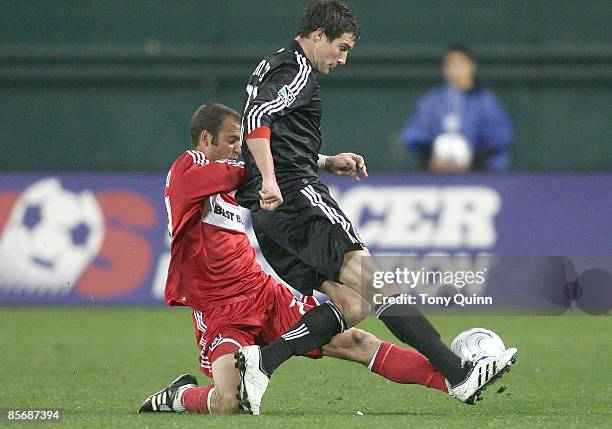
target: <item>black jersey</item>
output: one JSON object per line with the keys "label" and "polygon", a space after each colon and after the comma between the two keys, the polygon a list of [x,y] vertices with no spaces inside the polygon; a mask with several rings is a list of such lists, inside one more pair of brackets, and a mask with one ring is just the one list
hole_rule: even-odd
{"label": "black jersey", "polygon": [[[271,131],[270,142],[277,182],[283,194],[290,192],[300,186],[318,181],[317,162],[322,140],[320,128],[322,113],[322,101],[319,95],[319,87],[316,81],[316,69],[306,57],[298,41],[292,41],[287,47],[262,60],[249,79],[242,122],[242,137],[244,142],[245,137],[261,126],[268,126]],[[243,144],[243,155],[249,175],[248,179],[237,193],[238,202],[243,206],[250,207],[260,201],[258,192],[261,187],[261,175],[253,157],[246,144]]]}

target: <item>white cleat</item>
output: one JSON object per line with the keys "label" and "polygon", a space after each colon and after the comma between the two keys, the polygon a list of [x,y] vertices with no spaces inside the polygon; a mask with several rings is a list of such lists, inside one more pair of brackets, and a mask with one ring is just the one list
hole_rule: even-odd
{"label": "white cleat", "polygon": [[474,362],[472,367],[465,380],[459,384],[454,386],[450,386],[447,381],[448,390],[450,395],[467,404],[475,405],[477,401],[481,399],[482,392],[490,385],[499,379],[506,373],[510,371],[510,366],[516,362],[517,348],[510,348],[496,356],[486,357]]}
{"label": "white cleat", "polygon": [[251,346],[241,347],[235,355],[236,362],[235,366],[239,369],[240,375],[240,383],[238,386],[238,397],[241,407],[246,411],[254,415],[260,415],[260,410],[261,400],[267,388],[269,382],[269,378],[260,368],[261,357],[260,350],[260,346]]}

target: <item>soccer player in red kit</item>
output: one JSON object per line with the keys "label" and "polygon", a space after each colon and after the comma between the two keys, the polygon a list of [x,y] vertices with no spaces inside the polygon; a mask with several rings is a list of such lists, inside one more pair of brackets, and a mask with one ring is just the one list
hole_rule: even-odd
{"label": "soccer player in red kit", "polygon": [[[172,306],[187,306],[192,308],[197,343],[200,350],[200,371],[215,382],[200,388],[194,375],[183,374],[165,388],[147,398],[138,412],[189,412],[227,414],[238,412],[241,407],[236,396],[236,387],[240,382],[239,372],[235,365],[234,355],[240,347],[256,344],[263,346],[275,340],[297,322],[305,312],[320,304],[312,297],[295,297],[288,289],[262,270],[255,258],[255,251],[250,245],[239,206],[234,197],[234,191],[245,178],[245,170],[242,163],[236,161],[241,150],[239,113],[219,104],[212,104],[199,107],[191,119],[192,150],[187,150],[173,164],[166,179],[165,198],[171,242],[171,256],[165,294],[166,303]],[[360,329],[352,328],[336,336],[323,348],[310,351],[306,356],[316,358],[323,355],[360,362],[370,370],[396,382],[408,384],[419,384],[447,392],[445,379],[421,354],[378,340],[375,336]],[[363,159],[356,154],[340,154],[326,159],[324,167],[336,175],[355,175],[358,171],[356,161],[363,165]]]}

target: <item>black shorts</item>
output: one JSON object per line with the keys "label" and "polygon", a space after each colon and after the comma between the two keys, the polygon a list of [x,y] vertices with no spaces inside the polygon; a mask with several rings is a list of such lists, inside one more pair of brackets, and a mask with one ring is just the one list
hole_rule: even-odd
{"label": "black shorts", "polygon": [[262,253],[270,265],[283,280],[304,295],[310,295],[326,280],[338,281],[345,253],[354,250],[366,249],[351,223],[341,210],[335,200],[330,196],[328,188],[320,183],[313,183],[283,196],[283,204],[272,212],[254,207],[252,213],[253,227]]}

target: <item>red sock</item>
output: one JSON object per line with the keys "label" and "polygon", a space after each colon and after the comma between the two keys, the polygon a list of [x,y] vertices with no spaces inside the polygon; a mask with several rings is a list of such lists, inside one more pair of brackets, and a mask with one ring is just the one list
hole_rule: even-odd
{"label": "red sock", "polygon": [[189,388],[184,391],[181,401],[186,411],[196,413],[206,414],[210,412],[208,404],[209,404],[209,394],[210,396],[215,385],[211,384],[206,386]]}
{"label": "red sock", "polygon": [[417,384],[436,389],[444,392],[448,392],[444,376],[422,355],[414,350],[401,348],[388,342],[382,342],[370,366],[370,370],[392,381],[404,384]]}

